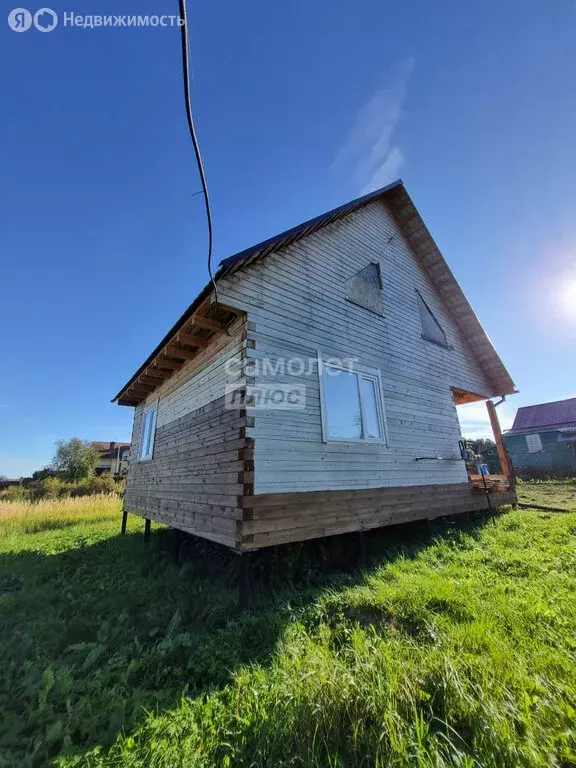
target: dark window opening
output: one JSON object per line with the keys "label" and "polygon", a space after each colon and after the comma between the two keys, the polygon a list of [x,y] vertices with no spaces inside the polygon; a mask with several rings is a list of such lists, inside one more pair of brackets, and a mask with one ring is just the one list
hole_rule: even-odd
{"label": "dark window opening", "polygon": [[445,332],[431,310],[422,297],[419,291],[416,290],[422,329],[422,337],[427,340],[450,349]]}
{"label": "dark window opening", "polygon": [[380,266],[376,263],[371,263],[351,277],[346,282],[346,296],[347,300],[370,311],[383,315],[382,284]]}

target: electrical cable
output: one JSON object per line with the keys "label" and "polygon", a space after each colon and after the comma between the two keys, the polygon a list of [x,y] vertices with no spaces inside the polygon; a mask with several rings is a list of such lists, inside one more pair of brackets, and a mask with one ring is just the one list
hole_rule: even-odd
{"label": "electrical cable", "polygon": [[186,110],[188,125],[194,149],[204,197],[208,230],[208,273],[214,290],[216,307],[218,310],[218,293],[216,283],[212,271],[213,229],[210,201],[207,183],[193,118],[190,83],[190,56],[186,0],[179,0],[179,10],[180,8],[182,59]]}

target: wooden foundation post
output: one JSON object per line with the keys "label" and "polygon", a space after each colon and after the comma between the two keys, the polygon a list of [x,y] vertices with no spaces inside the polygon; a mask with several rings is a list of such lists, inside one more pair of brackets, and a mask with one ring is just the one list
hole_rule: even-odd
{"label": "wooden foundation post", "polygon": [[176,528],[172,528],[170,531],[170,549],[174,563],[178,566],[180,565],[180,560],[182,541],[182,532]]}
{"label": "wooden foundation post", "polygon": [[248,609],[252,600],[252,552],[241,552],[238,556],[238,563],[239,607],[241,611]]}
{"label": "wooden foundation post", "polygon": [[122,513],[121,534],[121,535],[125,535],[126,534],[127,522],[127,517],[128,513],[126,509],[123,506]]}
{"label": "wooden foundation post", "polygon": [[272,549],[272,580],[274,584],[277,578],[278,570],[278,560],[279,556],[278,551],[278,546],[274,545]]}
{"label": "wooden foundation post", "polygon": [[358,533],[360,560],[362,566],[365,566],[367,561],[366,546],[364,531],[361,529]]}
{"label": "wooden foundation post", "polygon": [[510,465],[504,444],[500,425],[494,404],[491,400],[487,400],[486,405],[500,461],[502,473],[511,478],[512,474]]}
{"label": "wooden foundation post", "polygon": [[150,540],[151,526],[151,522],[149,519],[145,519],[144,536],[144,540],[147,545],[149,544]]}

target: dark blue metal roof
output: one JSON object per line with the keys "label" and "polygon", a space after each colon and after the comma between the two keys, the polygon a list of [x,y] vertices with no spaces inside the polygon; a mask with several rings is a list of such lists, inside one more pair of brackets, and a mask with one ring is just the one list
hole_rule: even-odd
{"label": "dark blue metal roof", "polygon": [[392,183],[375,191],[355,199],[294,227],[225,259],[220,262],[219,276],[229,271],[231,267],[243,263],[264,252],[270,252],[297,240],[309,234],[363,206],[371,202],[392,189],[403,186],[402,180],[397,180]]}
{"label": "dark blue metal roof", "polygon": [[522,407],[518,409],[512,428],[508,431],[507,435],[522,434],[532,431],[544,431],[548,429],[553,430],[568,427],[576,426],[576,397],[568,399]]}

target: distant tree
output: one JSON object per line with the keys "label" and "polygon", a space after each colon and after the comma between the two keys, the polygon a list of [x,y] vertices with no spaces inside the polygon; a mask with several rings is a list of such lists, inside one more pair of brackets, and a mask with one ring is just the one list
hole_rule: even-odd
{"label": "distant tree", "polygon": [[49,478],[56,477],[59,473],[53,468],[48,466],[38,470],[34,471],[32,475],[32,481],[43,480]]}
{"label": "distant tree", "polygon": [[100,459],[97,449],[91,446],[89,442],[80,440],[76,437],[66,441],[62,440],[56,443],[56,452],[52,462],[52,467],[58,474],[63,479],[69,482],[75,482],[87,479],[93,476]]}
{"label": "distant tree", "polygon": [[492,440],[488,438],[484,439],[480,438],[473,441],[474,443],[474,449],[476,454],[483,454],[487,450],[493,447],[497,444]]}
{"label": "distant tree", "polygon": [[465,462],[469,470],[476,471],[476,466],[480,463],[488,463],[490,467],[489,461],[490,457],[485,456],[484,452],[496,445],[494,441],[490,439],[478,438],[480,439],[465,439],[467,449],[471,452],[469,459]]}

